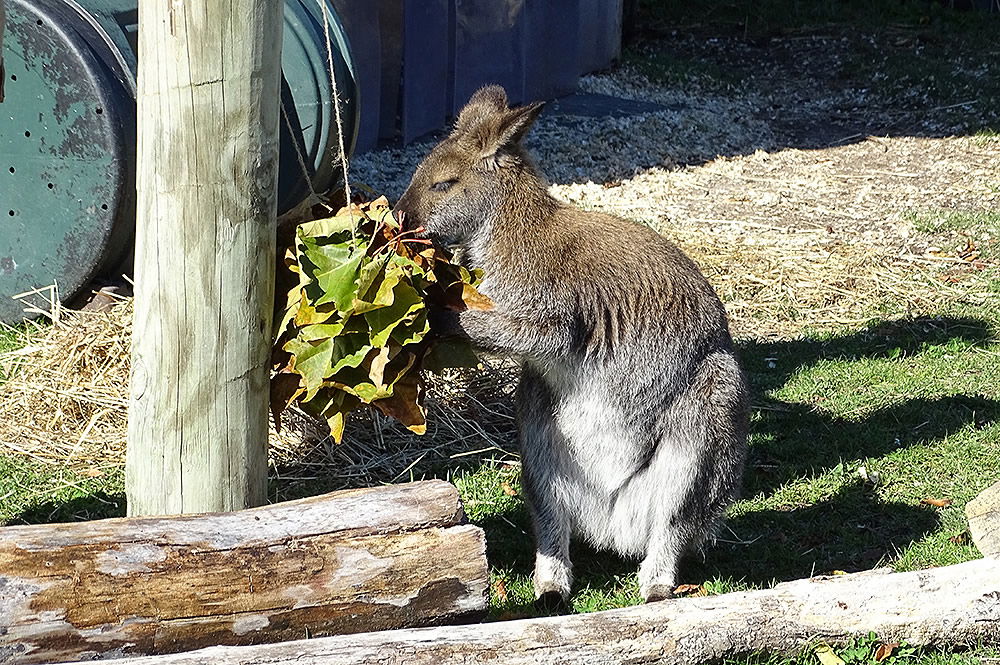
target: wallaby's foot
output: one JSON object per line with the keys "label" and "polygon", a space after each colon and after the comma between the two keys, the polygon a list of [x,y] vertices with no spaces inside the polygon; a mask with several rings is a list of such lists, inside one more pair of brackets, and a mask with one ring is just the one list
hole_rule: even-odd
{"label": "wallaby's foot", "polygon": [[568,600],[572,583],[572,574],[569,562],[558,557],[537,553],[533,581],[536,602],[542,602],[543,597],[558,598],[564,605]]}
{"label": "wallaby's foot", "polygon": [[564,597],[559,591],[552,590],[543,592],[535,598],[534,605],[537,612],[548,614],[565,614],[569,609],[569,605],[568,598]]}
{"label": "wallaby's foot", "polygon": [[679,548],[669,546],[661,542],[658,547],[649,552],[639,568],[638,579],[640,586],[640,592],[645,602],[653,602],[674,597],[673,590],[676,586],[676,578],[677,566],[680,556]]}
{"label": "wallaby's foot", "polygon": [[673,590],[674,586],[668,586],[657,584],[640,589],[645,603],[650,603],[670,599],[675,597]]}

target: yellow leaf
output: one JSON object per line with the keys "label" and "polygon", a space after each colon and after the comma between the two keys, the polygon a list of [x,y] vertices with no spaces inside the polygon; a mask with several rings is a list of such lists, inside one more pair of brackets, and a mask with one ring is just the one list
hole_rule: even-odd
{"label": "yellow leaf", "polygon": [[814,647],[814,653],[823,665],[845,665],[845,661],[838,656],[829,645],[821,644]]}
{"label": "yellow leaf", "polygon": [[345,413],[338,411],[328,418],[328,422],[332,437],[335,443],[340,444],[343,439],[343,435],[345,427]]}

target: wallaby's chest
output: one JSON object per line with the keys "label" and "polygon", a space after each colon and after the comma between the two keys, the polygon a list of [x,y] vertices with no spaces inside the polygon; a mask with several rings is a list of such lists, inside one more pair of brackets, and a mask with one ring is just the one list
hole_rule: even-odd
{"label": "wallaby's chest", "polygon": [[600,494],[611,493],[627,480],[633,469],[631,450],[635,448],[636,424],[625,419],[609,384],[597,372],[589,371],[584,367],[573,367],[563,364],[546,367],[542,376],[552,397],[552,411],[544,417],[550,417],[558,435],[551,445],[558,446],[555,456],[560,466],[560,475],[580,488],[588,487]]}

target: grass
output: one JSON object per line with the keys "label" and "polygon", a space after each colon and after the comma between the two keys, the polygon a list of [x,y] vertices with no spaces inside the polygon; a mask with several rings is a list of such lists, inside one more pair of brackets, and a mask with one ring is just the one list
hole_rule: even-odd
{"label": "grass", "polygon": [[0,353],[4,353],[19,347],[21,344],[19,338],[19,332],[17,328],[0,328]]}
{"label": "grass", "polygon": [[[856,571],[886,565],[902,570],[951,564],[979,557],[965,535],[964,504],[1000,476],[1000,347],[993,313],[990,318],[943,316],[884,322],[841,335],[816,334],[797,341],[744,344],[742,357],[757,396],[752,423],[750,463],[745,480],[745,498],[732,507],[726,533],[704,561],[690,560],[682,571],[682,582],[703,585],[712,593],[755,587],[837,570]],[[492,610],[496,616],[530,614],[531,543],[528,515],[518,492],[518,467],[490,464],[456,478],[472,520],[486,528],[495,581],[505,593],[494,594]],[[577,583],[572,600],[573,611],[586,612],[637,603],[636,564],[579,544],[575,548]],[[951,499],[950,505],[939,509],[922,502],[926,499]]]}
{"label": "grass", "polygon": [[[996,661],[1000,651],[995,646],[979,645],[964,652],[950,652],[932,649],[919,649],[903,643],[897,645],[886,653],[883,640],[879,639],[877,635],[870,633],[833,650],[836,655],[847,665],[864,665],[878,663],[885,665],[919,664],[924,665],[983,665]],[[723,662],[727,665],[822,665],[816,653],[823,648],[822,643],[816,642],[805,647],[795,656],[779,656],[761,653],[738,660],[728,659]],[[875,657],[881,647],[884,652]]]}
{"label": "grass", "polygon": [[[837,571],[853,572],[883,566],[906,570],[953,564],[979,557],[966,532],[963,505],[1000,476],[1000,313],[994,305],[877,323],[836,334],[817,332],[792,341],[742,343],[740,352],[754,391],[750,457],[742,500],[733,505],[721,540],[701,559],[693,557],[682,566],[680,582],[701,586],[708,595],[769,586],[777,582]],[[440,470],[458,486],[470,520],[485,529],[491,566],[491,621],[535,615],[530,577],[533,559],[529,517],[522,497],[518,462],[491,460],[463,470]],[[123,477],[121,470],[102,473],[54,468],[9,456],[0,458],[0,523],[45,523],[96,519],[124,514]],[[639,604],[636,563],[574,542],[575,584],[570,606],[573,612],[591,612]],[[889,665],[980,665],[997,658],[998,650],[983,645],[965,653],[915,649],[902,645]],[[873,654],[881,643],[876,635],[834,649],[847,665],[875,662]],[[812,645],[793,657],[759,654],[728,662],[767,665],[820,665]],[[296,492],[324,491],[323,479],[309,485],[296,484]],[[950,505],[938,509],[924,499],[949,499]],[[6,337],[8,348],[18,339]]]}
{"label": "grass", "polygon": [[[884,565],[905,570],[956,563],[979,557],[965,533],[964,504],[1000,476],[1000,315],[988,306],[973,310],[877,323],[839,334],[815,333],[794,341],[743,343],[741,356],[756,395],[751,430],[751,452],[743,499],[733,506],[720,542],[701,560],[693,558],[683,566],[681,582],[703,586],[708,594],[762,587],[781,581],[840,570],[851,572]],[[530,575],[533,557],[528,514],[520,492],[518,463],[489,460],[472,469],[446,472],[460,489],[470,520],[486,530],[493,579],[492,618],[533,615]],[[92,473],[52,469],[18,458],[0,457],[0,522],[14,524],[92,519],[124,514],[123,481],[120,471],[92,477]],[[571,603],[573,612],[591,612],[640,603],[635,571],[638,563],[573,543],[576,581]],[[937,508],[922,502],[928,498],[952,500],[948,507]]]}
{"label": "grass", "polygon": [[1000,231],[1000,212],[989,210],[958,211],[954,210],[907,212],[906,217],[914,223],[916,230],[925,233],[936,233],[952,231],[962,232],[993,233]]}

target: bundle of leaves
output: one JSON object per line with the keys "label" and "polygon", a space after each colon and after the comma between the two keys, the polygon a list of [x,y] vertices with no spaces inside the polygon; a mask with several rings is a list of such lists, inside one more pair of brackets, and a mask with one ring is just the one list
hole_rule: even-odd
{"label": "bundle of leaves", "polygon": [[476,357],[463,341],[433,337],[428,322],[428,308],[456,310],[492,308],[492,303],[475,289],[483,275],[454,263],[430,243],[401,228],[384,196],[374,201],[342,208],[335,216],[298,225],[294,245],[285,255],[286,266],[299,280],[289,292],[285,312],[277,329],[270,403],[276,416],[296,399],[304,410],[327,419],[334,440],[341,442],[348,413],[369,404],[418,433],[426,432],[422,370],[475,365]]}

